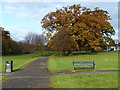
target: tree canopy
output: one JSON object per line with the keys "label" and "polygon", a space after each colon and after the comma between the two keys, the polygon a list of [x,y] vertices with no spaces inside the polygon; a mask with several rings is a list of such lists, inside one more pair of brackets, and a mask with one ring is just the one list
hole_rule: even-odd
{"label": "tree canopy", "polygon": [[60,51],[60,56],[62,56],[62,52],[68,51],[69,53],[71,49],[72,50],[77,50],[78,49],[78,45],[76,41],[75,41],[73,37],[71,37],[67,31],[63,30],[60,31],[55,34],[54,35],[48,43],[48,45],[51,49],[56,51]]}
{"label": "tree canopy", "polygon": [[1,43],[2,49],[0,46],[0,52],[2,55],[6,55],[19,54],[34,53],[32,52],[42,51],[46,48],[44,48],[45,42],[44,44],[45,40],[44,42],[44,36],[42,35],[37,34],[33,33],[28,33],[28,35],[26,35],[25,39],[22,41],[17,42],[13,40],[12,39],[10,36],[10,32],[5,30],[3,27],[0,27],[0,43],[1,41],[0,45]]}
{"label": "tree canopy", "polygon": [[5,31],[4,28],[0,27],[0,32],[2,35],[0,37],[0,41],[2,44],[2,54],[4,55],[13,54],[17,54],[21,52],[21,51],[17,43],[16,41],[15,43],[15,41],[11,39],[9,31]]}
{"label": "tree canopy", "polygon": [[42,27],[47,31],[47,34],[52,36],[51,32],[52,33],[58,32],[62,30],[63,30],[67,31],[72,38],[78,43],[80,49],[84,48],[82,47],[88,47],[92,49],[90,50],[100,50],[102,47],[101,42],[106,41],[104,42],[108,42],[108,39],[106,38],[111,38],[111,36],[115,34],[115,32],[112,25],[110,24],[109,20],[111,20],[110,16],[107,14],[110,14],[106,11],[98,8],[98,7],[93,10],[92,10],[89,8],[83,7],[79,4],[69,6],[61,8],[63,9],[58,9],[54,12],[51,12],[45,15],[41,22],[42,23]]}

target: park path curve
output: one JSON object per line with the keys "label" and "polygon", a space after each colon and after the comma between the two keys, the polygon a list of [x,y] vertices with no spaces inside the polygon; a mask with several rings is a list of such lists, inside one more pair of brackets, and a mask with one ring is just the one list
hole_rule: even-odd
{"label": "park path curve", "polygon": [[32,62],[27,66],[23,69],[19,71],[15,72],[14,73],[9,75],[9,79],[8,79],[4,82],[2,84],[2,88],[51,88],[50,81],[50,73],[47,72],[46,67],[46,62],[48,58],[49,57],[41,57],[41,58],[36,60]]}

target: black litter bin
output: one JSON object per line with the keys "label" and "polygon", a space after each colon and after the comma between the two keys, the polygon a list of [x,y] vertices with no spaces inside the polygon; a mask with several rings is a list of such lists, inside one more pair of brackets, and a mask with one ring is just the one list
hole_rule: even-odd
{"label": "black litter bin", "polygon": [[13,70],[13,61],[6,61],[5,65],[6,69],[5,68],[6,72],[12,72]]}

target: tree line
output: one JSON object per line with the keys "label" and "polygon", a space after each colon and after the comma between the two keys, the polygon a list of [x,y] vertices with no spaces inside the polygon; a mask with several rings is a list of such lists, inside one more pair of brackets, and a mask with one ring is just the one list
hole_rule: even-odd
{"label": "tree line", "polygon": [[2,44],[2,55],[6,55],[19,54],[27,54],[39,51],[46,50],[45,41],[44,35],[42,35],[34,33],[28,33],[25,37],[23,41],[19,41],[19,42],[13,40],[10,36],[10,32],[5,30],[3,27],[0,27],[0,33],[1,33],[0,37],[0,41]]}

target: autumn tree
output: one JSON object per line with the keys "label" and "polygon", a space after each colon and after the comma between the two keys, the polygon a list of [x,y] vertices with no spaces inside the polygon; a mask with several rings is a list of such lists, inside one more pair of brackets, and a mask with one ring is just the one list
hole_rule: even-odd
{"label": "autumn tree", "polygon": [[0,27],[0,30],[2,34],[1,38],[2,42],[1,40],[2,44],[2,52],[3,56],[4,54],[8,54],[12,53],[12,48],[10,46],[11,41],[10,34],[9,32],[4,30],[4,28]]}
{"label": "autumn tree", "polygon": [[0,51],[2,54],[3,55],[19,54],[24,54],[28,53],[26,54],[30,53],[43,50],[44,48],[44,43],[45,45],[44,41],[45,43],[44,39],[44,35],[34,34],[36,33],[28,33],[30,34],[26,35],[25,40],[17,42],[17,41],[12,40],[12,38],[10,36],[10,32],[5,30],[4,28],[0,27],[0,42],[2,43],[0,43],[2,47],[2,51],[1,49]]}
{"label": "autumn tree", "polygon": [[6,31],[4,28],[0,27],[0,33],[2,33],[2,35],[0,37],[0,42],[2,42],[2,55],[16,54],[22,53],[21,52],[21,51],[19,47],[18,46],[17,42],[15,42],[15,41],[11,39],[9,31]]}
{"label": "autumn tree", "polygon": [[78,45],[76,41],[75,41],[73,37],[71,37],[67,31],[63,30],[60,31],[55,34],[54,35],[51,39],[50,41],[49,39],[48,45],[50,48],[56,51],[59,51],[60,52],[60,56],[64,55],[63,54],[63,52],[68,51],[68,55],[69,54],[71,50],[77,50],[78,49]]}
{"label": "autumn tree", "polygon": [[24,54],[28,54],[33,52],[33,46],[29,44],[24,41],[19,41],[18,44],[21,49],[21,53]]}
{"label": "autumn tree", "polygon": [[[47,34],[51,39],[53,33],[58,32],[62,30],[63,30],[67,31],[70,35],[78,44],[80,49],[83,49],[87,47],[91,49],[91,51],[99,50],[103,47],[101,47],[101,42],[106,41],[106,37],[111,38],[111,36],[115,34],[115,32],[109,21],[110,20],[111,20],[110,16],[107,14],[110,14],[106,11],[98,8],[94,8],[94,10],[88,9],[90,8],[83,7],[79,4],[75,5],[77,4],[65,7],[61,8],[63,9],[58,9],[54,12],[51,12],[44,16],[44,17],[41,22],[43,27],[47,33]],[[50,36],[51,34],[51,37]]]}

